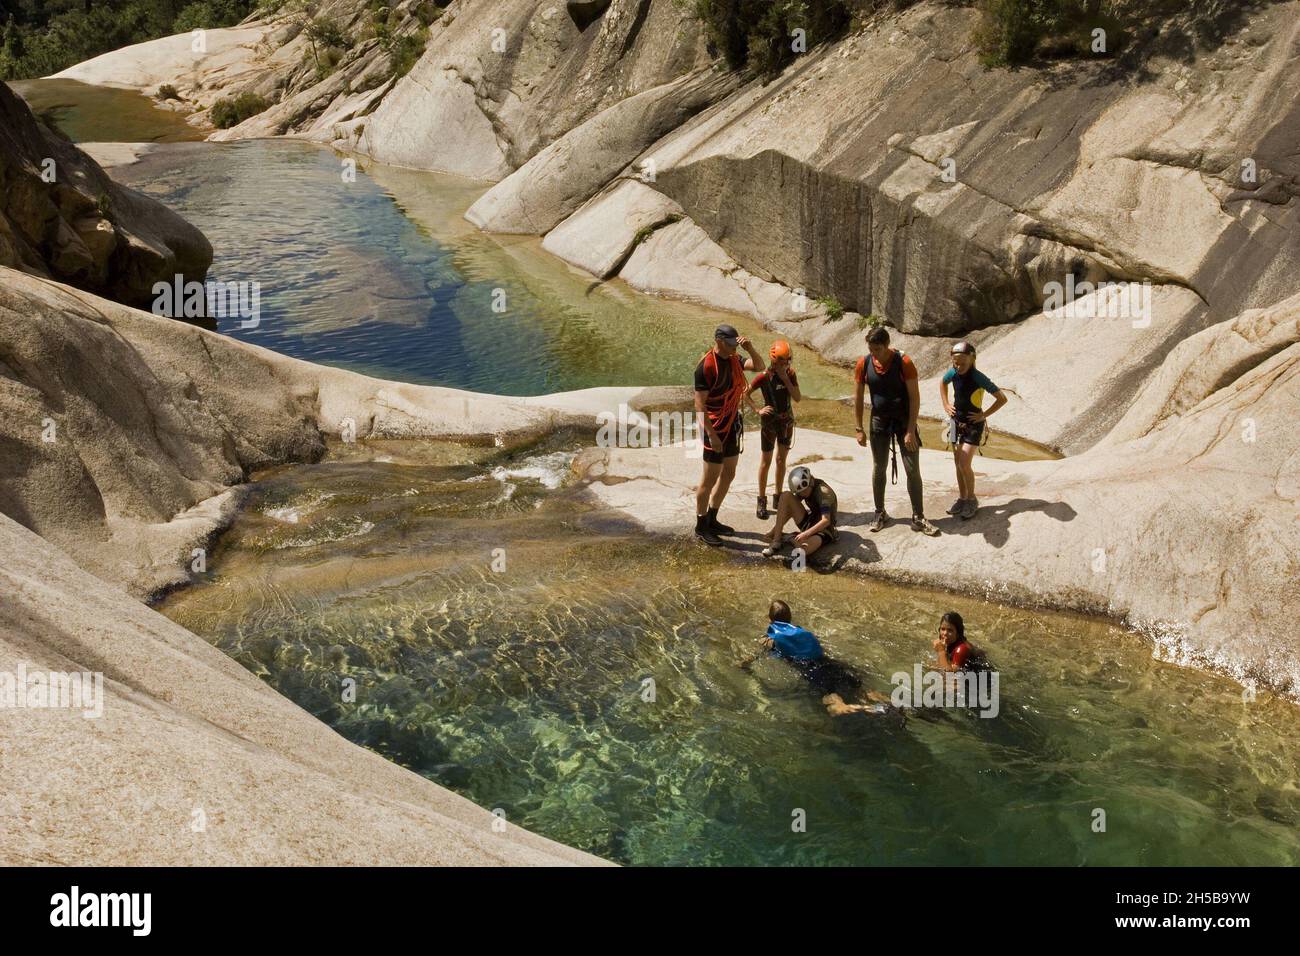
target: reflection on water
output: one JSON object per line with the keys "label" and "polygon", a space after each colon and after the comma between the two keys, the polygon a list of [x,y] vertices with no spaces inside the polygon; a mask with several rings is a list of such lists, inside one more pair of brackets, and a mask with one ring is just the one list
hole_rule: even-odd
{"label": "reflection on water", "polygon": [[[564,480],[569,453],[554,445],[511,454],[432,443],[388,443],[338,447],[323,464],[277,470],[256,483],[251,503],[210,562],[211,580],[169,598],[160,610],[213,642],[344,735],[545,835],[622,862],[642,864],[1300,864],[1300,795],[1294,779],[1300,748],[1292,706],[1263,698],[1248,705],[1228,680],[1155,662],[1139,640],[1104,623],[1063,615],[1010,610],[977,600],[890,587],[847,575],[797,574],[678,541],[648,538],[626,522],[586,507]],[[1001,717],[990,720],[954,715],[895,726],[865,718],[833,718],[786,665],[765,658],[748,671],[735,666],[762,631],[766,603],[779,595],[838,657],[862,668],[873,688],[889,692],[888,676],[926,658],[938,614],[960,610],[1001,673]],[[356,702],[342,701],[343,678],[356,680]],[[807,832],[791,832],[795,810],[806,812]],[[1106,832],[1091,829],[1097,808],[1105,810]],[[654,702],[644,700],[647,677],[654,679]]]}
{"label": "reflection on water", "polygon": [[[350,368],[386,378],[503,394],[528,395],[603,385],[690,385],[694,365],[711,343],[711,332],[723,315],[694,306],[642,297],[618,283],[598,283],[544,252],[536,239],[486,237],[460,218],[486,185],[449,176],[368,166],[347,182],[344,156],[297,142],[258,141],[233,144],[186,144],[160,149],[114,175],[169,204],[201,229],[214,245],[213,279],[260,281],[262,314],[258,328],[242,329],[237,318],[219,322],[221,332],[301,358]],[[848,393],[848,373],[820,362],[811,351],[800,350],[800,372],[812,394],[835,397]],[[726,318],[765,347],[772,337],[753,321]]]}
{"label": "reflection on water", "polygon": [[34,113],[44,117],[74,142],[170,143],[203,139],[207,133],[187,123],[185,113],[157,105],[154,100],[134,90],[92,85],[69,79],[42,79],[10,82],[11,88],[26,101]]}

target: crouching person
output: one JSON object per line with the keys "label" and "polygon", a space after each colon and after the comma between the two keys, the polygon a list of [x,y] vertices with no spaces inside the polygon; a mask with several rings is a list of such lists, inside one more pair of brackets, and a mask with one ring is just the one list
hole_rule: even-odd
{"label": "crouching person", "polygon": [[825,545],[836,540],[837,496],[826,482],[816,478],[807,466],[798,466],[790,471],[788,478],[789,490],[782,493],[778,503],[776,519],[768,538],[768,546],[763,549],[763,555],[768,557],[778,554],[784,546],[784,530],[787,523],[794,520],[798,529],[791,542],[795,548],[791,559],[796,559],[801,555],[805,561]]}

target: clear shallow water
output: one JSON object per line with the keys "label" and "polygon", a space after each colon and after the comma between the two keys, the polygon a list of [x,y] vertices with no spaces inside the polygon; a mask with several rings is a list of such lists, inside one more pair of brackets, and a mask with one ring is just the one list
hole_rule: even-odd
{"label": "clear shallow water", "polygon": [[[339,447],[326,463],[269,473],[213,557],[209,581],[168,598],[160,610],[210,640],[344,735],[545,835],[627,864],[1300,864],[1300,740],[1293,706],[1263,697],[1247,705],[1231,681],[1155,662],[1141,640],[1104,623],[1065,615],[1010,610],[972,599],[895,588],[843,575],[797,574],[682,543],[647,538],[560,488],[569,457],[558,447],[511,455],[428,442]],[[866,672],[869,686],[888,693],[890,674],[926,659],[939,613],[959,609],[1001,672],[1001,717],[989,720],[960,715],[893,723],[828,716],[813,692],[784,664],[764,658],[747,672],[736,661],[753,650],[773,597],[784,597],[833,654]],[[340,701],[343,677],[357,680],[357,702]],[[793,810],[806,811],[807,833],[791,832]],[[1090,829],[1095,807],[1106,811],[1106,833]],[[656,701],[641,699],[646,677],[656,680]]]}
{"label": "clear shallow water", "polygon": [[[237,318],[218,322],[223,333],[292,355],[398,380],[503,394],[530,395],[602,385],[689,385],[695,363],[711,343],[712,328],[727,320],[766,346],[773,337],[754,322],[689,305],[639,296],[620,283],[599,283],[545,253],[536,238],[486,237],[460,218],[487,185],[437,174],[363,165],[352,184],[342,180],[344,156],[296,142],[256,141],[234,144],[185,144],[160,148],[132,166],[115,169],[115,177],[162,200],[203,230],[214,245],[213,279],[259,281],[263,312],[258,328],[242,329]],[[848,393],[849,373],[820,362],[811,351],[800,350],[800,371],[811,394],[831,398]]]}

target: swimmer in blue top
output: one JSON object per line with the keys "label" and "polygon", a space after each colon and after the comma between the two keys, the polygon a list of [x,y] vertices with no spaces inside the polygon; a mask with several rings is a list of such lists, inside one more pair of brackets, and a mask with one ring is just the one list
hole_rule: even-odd
{"label": "swimmer in blue top", "polygon": [[[955,425],[952,441],[959,493],[957,501],[947,512],[966,520],[974,517],[978,510],[973,465],[973,457],[983,438],[986,420],[1006,403],[1007,398],[989,378],[975,367],[976,349],[968,342],[962,341],[955,344],[951,350],[952,366],[941,379],[939,388],[943,407]],[[986,395],[993,395],[994,403],[986,410],[982,407]],[[953,386],[953,398],[949,398],[949,384]]]}
{"label": "swimmer in blue top", "polygon": [[893,710],[889,697],[873,691],[863,692],[861,679],[851,667],[826,655],[820,643],[812,633],[791,623],[791,610],[785,602],[776,599],[769,607],[769,625],[762,643],[764,649],[741,662],[742,667],[751,664],[765,651],[785,661],[797,670],[812,686],[823,694],[822,702],[832,716],[860,713],[882,714]]}

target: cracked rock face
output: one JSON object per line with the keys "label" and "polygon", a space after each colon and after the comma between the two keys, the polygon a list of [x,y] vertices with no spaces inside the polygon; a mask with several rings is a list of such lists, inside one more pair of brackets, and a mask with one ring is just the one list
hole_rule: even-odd
{"label": "cracked rock face", "polygon": [[566,133],[608,107],[710,65],[698,24],[683,7],[664,0],[612,0],[606,3],[563,4],[541,0],[458,0],[432,29],[426,55],[368,119],[358,147],[381,162],[449,172],[492,181],[502,179]]}
{"label": "cracked rock face", "polygon": [[[801,57],[778,77],[722,92],[602,182],[592,173],[594,151],[653,131],[649,116],[611,104],[609,97],[635,90],[613,81],[585,113],[549,105],[568,101],[538,95],[566,89],[600,42],[562,33],[563,17],[538,22],[547,5],[516,0],[499,8],[509,36],[532,30],[516,64],[543,59],[546,42],[557,47],[542,78],[503,69],[502,56],[489,54],[482,17],[447,35],[419,76],[387,104],[401,113],[376,113],[366,140],[381,159],[437,168],[448,162],[422,114],[471,123],[481,135],[459,170],[494,180],[513,168],[470,217],[490,231],[551,231],[553,214],[609,194],[609,185],[648,163],[657,169],[651,186],[717,243],[737,267],[762,280],[836,299],[849,311],[883,316],[895,329],[914,334],[956,335],[1018,321],[1045,308],[1050,283],[1139,281],[1182,289],[1202,302],[1202,326],[1292,295],[1300,257],[1300,162],[1293,148],[1300,135],[1300,2],[1262,6],[1210,51],[1145,58],[1140,69],[1081,59],[1014,71],[982,68],[972,41],[975,11],[928,3],[870,18],[863,29]],[[613,3],[589,33],[612,34],[634,5]],[[435,68],[454,72],[465,86],[453,100],[433,85]],[[646,23],[668,19],[669,0],[649,0]],[[577,89],[600,95],[599,72],[585,68]]]}
{"label": "cracked rock face", "polygon": [[[1205,60],[1181,68],[1201,81],[1180,86],[1173,65],[1154,59],[1147,77],[1109,72],[1101,63],[1071,62],[1041,69],[984,71],[969,42],[973,13],[925,4],[809,56],[764,88],[751,87],[651,148],[663,160],[657,188],[678,203],[745,268],[778,281],[833,294],[849,309],[882,315],[903,331],[951,334],[1011,321],[1043,308],[1045,283],[1073,273],[1078,280],[1144,280],[1191,289],[1220,320],[1249,307],[1271,304],[1297,288],[1278,276],[1275,255],[1300,262],[1300,223],[1290,195],[1300,169],[1294,150],[1282,147],[1300,134],[1300,77],[1292,67],[1300,48],[1296,3],[1261,9],[1270,38],[1258,47],[1229,39],[1244,51],[1231,68],[1216,70]],[[1242,162],[1250,158],[1256,183],[1243,183]]]}
{"label": "cracked rock face", "polygon": [[177,274],[201,281],[212,261],[212,248],[200,231],[160,203],[112,181],[91,158],[38,123],[24,102],[5,85],[0,83],[0,184],[4,184],[0,207],[0,264],[57,280],[125,303],[147,307],[153,298],[152,287],[158,281],[172,282]]}

